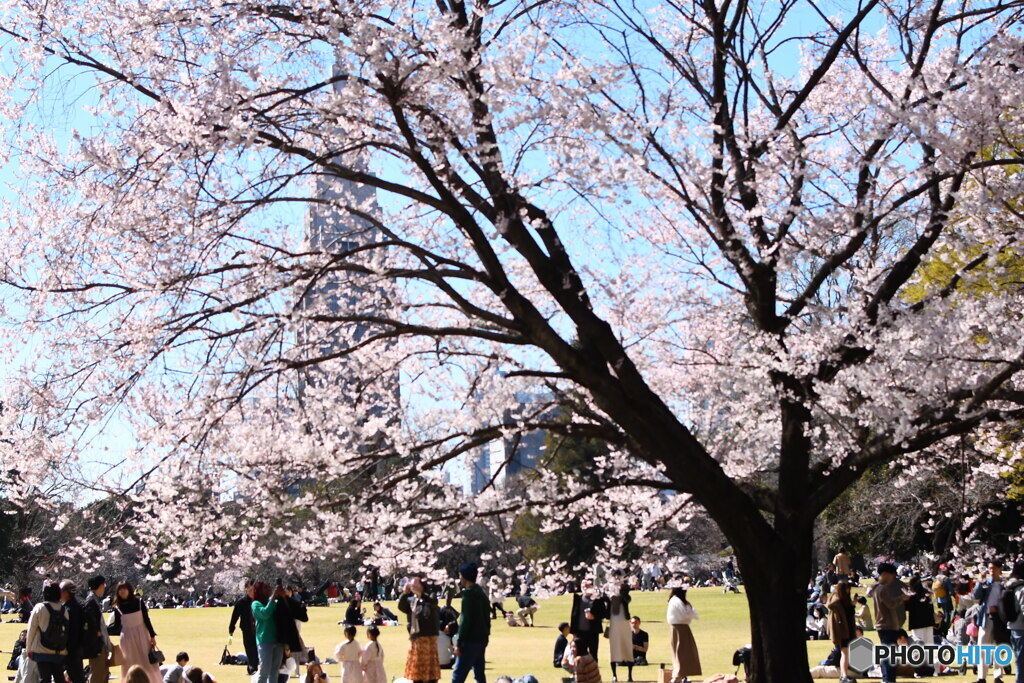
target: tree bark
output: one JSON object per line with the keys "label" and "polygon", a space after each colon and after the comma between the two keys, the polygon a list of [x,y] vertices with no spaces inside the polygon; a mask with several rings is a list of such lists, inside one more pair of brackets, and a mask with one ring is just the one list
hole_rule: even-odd
{"label": "tree bark", "polygon": [[810,559],[812,547],[812,533],[800,533],[788,542],[776,542],[780,539],[747,538],[734,545],[749,607],[751,635],[751,666],[748,683],[810,683],[805,631],[806,609],[806,589],[810,575]]}

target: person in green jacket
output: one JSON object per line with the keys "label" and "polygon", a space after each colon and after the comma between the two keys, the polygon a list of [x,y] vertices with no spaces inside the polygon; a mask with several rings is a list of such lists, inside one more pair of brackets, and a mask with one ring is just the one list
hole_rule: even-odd
{"label": "person in green jacket", "polygon": [[255,623],[255,634],[259,658],[258,679],[259,683],[275,683],[283,660],[284,649],[278,638],[274,615],[278,606],[278,599],[284,595],[283,588],[279,585],[272,590],[266,582],[257,582],[253,588],[252,611]]}
{"label": "person in green jacket", "polygon": [[478,568],[475,563],[470,562],[459,568],[461,587],[462,607],[455,651],[456,659],[453,669],[452,683],[464,683],[470,670],[473,670],[476,683],[486,683],[485,668],[485,654],[490,632],[490,603],[484,590],[477,584]]}

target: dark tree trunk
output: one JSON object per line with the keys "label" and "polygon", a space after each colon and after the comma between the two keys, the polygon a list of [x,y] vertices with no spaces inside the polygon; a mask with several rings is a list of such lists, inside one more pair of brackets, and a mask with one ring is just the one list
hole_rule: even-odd
{"label": "dark tree trunk", "polygon": [[743,578],[750,614],[752,656],[749,683],[807,683],[811,681],[809,670],[805,631],[806,609],[806,589],[810,575],[811,533],[804,533],[788,543],[772,539],[747,539],[747,545],[752,543],[754,547],[742,547],[733,543]]}

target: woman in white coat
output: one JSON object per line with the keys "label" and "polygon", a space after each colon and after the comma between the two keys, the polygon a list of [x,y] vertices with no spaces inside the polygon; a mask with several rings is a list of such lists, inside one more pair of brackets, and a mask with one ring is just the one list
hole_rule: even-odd
{"label": "woman in white coat", "polygon": [[690,675],[698,676],[702,675],[698,651],[690,627],[690,623],[698,618],[697,612],[687,600],[685,588],[677,587],[672,589],[667,609],[666,622],[671,626],[671,645],[673,653],[673,666],[672,679],[673,683],[687,682]]}

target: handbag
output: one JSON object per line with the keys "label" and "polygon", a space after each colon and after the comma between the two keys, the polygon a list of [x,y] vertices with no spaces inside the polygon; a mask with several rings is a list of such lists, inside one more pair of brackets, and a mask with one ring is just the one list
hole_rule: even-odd
{"label": "handbag", "polygon": [[160,665],[165,661],[165,657],[161,650],[155,649],[151,649],[148,654],[148,659],[151,664]]}
{"label": "handbag", "polygon": [[108,667],[118,667],[123,665],[123,654],[119,644],[114,644],[111,650],[108,654],[107,661],[108,659]]}

